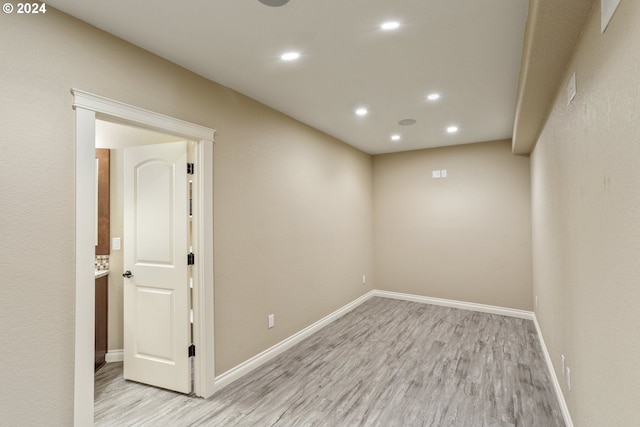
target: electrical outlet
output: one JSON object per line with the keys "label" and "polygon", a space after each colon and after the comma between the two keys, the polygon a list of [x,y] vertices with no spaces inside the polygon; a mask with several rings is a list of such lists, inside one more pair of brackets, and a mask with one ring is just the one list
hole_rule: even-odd
{"label": "electrical outlet", "polygon": [[567,365],[566,370],[566,378],[568,389],[571,390],[571,372],[569,367]]}
{"label": "electrical outlet", "polygon": [[442,178],[446,178],[447,176],[447,170],[445,169],[446,170],[442,170],[440,171],[441,175]]}
{"label": "electrical outlet", "polygon": [[439,179],[441,176],[441,171],[439,170],[433,170],[432,173],[432,178]]}
{"label": "electrical outlet", "polygon": [[366,277],[364,274],[362,277],[362,284],[366,284]]}
{"label": "electrical outlet", "polygon": [[275,321],[275,319],[274,314],[270,314],[269,316],[268,314],[268,327],[269,329],[274,327]]}
{"label": "electrical outlet", "polygon": [[566,366],[566,360],[564,354],[561,355],[562,365],[562,374],[565,375],[566,375],[566,370],[565,372]]}

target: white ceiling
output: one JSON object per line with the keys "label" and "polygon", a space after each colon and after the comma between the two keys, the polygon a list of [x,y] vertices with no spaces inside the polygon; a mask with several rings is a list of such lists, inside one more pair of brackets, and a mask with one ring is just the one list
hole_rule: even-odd
{"label": "white ceiling", "polygon": [[[291,0],[283,7],[268,7],[255,0],[47,0],[48,4],[210,79],[240,92],[371,154],[411,150],[508,138],[512,136],[523,41],[528,5],[527,0]],[[279,55],[290,50],[300,51],[300,59],[293,62],[282,61]],[[402,25],[394,31],[383,31],[378,26],[388,20],[397,20]],[[353,111],[360,106],[368,107],[369,115],[357,117]],[[436,102],[427,102],[426,95],[436,91],[443,96]],[[417,120],[413,126],[400,126],[397,121],[409,118]],[[455,134],[447,134],[446,127],[456,124],[460,130]],[[391,142],[390,135],[401,134],[400,142]]]}

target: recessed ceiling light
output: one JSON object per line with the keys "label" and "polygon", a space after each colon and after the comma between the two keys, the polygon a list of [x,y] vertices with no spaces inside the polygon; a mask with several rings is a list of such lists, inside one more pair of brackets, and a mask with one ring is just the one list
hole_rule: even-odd
{"label": "recessed ceiling light", "polygon": [[427,98],[428,100],[433,101],[438,100],[440,98],[440,94],[438,93],[432,93],[427,96]]}
{"label": "recessed ceiling light", "polygon": [[391,30],[397,29],[400,25],[399,22],[395,21],[389,21],[382,24],[381,24],[380,28],[386,31]]}
{"label": "recessed ceiling light", "polygon": [[300,53],[296,52],[288,52],[281,55],[281,59],[285,61],[292,61],[297,59],[300,57]]}
{"label": "recessed ceiling light", "polygon": [[401,138],[401,136],[397,134],[395,134],[391,136],[391,140],[394,141],[399,141]]}
{"label": "recessed ceiling light", "polygon": [[450,126],[448,127],[447,128],[447,132],[450,133],[455,133],[460,129],[456,126]]}
{"label": "recessed ceiling light", "polygon": [[368,111],[366,108],[361,107],[361,108],[356,109],[355,113],[360,116],[364,116],[367,115]]}
{"label": "recessed ceiling light", "polygon": [[416,120],[414,119],[403,119],[399,121],[398,124],[402,126],[408,126],[412,125],[416,123]]}

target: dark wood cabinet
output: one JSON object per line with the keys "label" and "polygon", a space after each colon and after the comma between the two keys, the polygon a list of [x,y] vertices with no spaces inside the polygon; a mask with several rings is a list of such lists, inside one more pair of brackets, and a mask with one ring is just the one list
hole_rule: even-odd
{"label": "dark wood cabinet", "polygon": [[95,248],[95,255],[109,255],[110,253],[110,159],[110,149],[95,149],[95,156],[98,163],[97,185],[97,242]]}
{"label": "dark wood cabinet", "polygon": [[96,371],[106,363],[105,359],[108,347],[108,336],[107,332],[108,328],[108,276],[106,275],[95,279],[95,359],[94,368]]}

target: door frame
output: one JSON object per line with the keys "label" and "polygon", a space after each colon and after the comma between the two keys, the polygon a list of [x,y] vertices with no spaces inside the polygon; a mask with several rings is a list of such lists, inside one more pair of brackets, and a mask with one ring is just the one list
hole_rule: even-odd
{"label": "door frame", "polygon": [[74,351],[75,362],[74,375],[74,426],[94,425],[94,357],[95,275],[90,266],[94,264],[95,234],[96,222],[94,218],[95,186],[95,118],[172,134],[196,141],[194,155],[198,162],[194,176],[195,180],[193,213],[194,217],[194,249],[196,256],[193,293],[194,334],[193,338],[197,353],[194,363],[194,391],[197,396],[208,397],[213,394],[215,382],[214,343],[214,277],[213,254],[213,146],[215,130],[72,88],[75,117],[75,186],[76,190],[75,225],[75,300]]}

